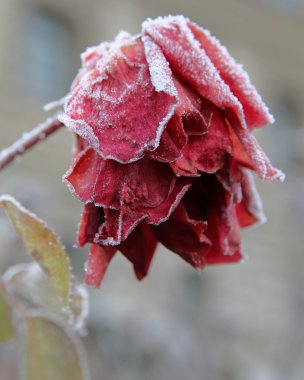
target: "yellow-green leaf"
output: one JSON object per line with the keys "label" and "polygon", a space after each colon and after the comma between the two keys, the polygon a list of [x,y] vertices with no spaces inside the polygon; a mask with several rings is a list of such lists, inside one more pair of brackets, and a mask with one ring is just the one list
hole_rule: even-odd
{"label": "yellow-green leaf", "polygon": [[66,322],[67,321],[77,330],[84,328],[88,311],[88,296],[86,288],[83,285],[73,282],[71,286],[69,309],[62,309],[58,303],[58,299],[54,290],[51,286],[45,275],[37,263],[33,262],[28,264],[19,264],[9,268],[2,277],[5,284],[16,297],[24,302],[29,307],[41,308],[46,312],[59,318]]}
{"label": "yellow-green leaf", "polygon": [[13,338],[15,334],[13,325],[11,308],[7,301],[6,296],[4,289],[0,286],[0,342],[7,342]]}
{"label": "yellow-green leaf", "polygon": [[24,349],[24,356],[22,372],[25,380],[67,380],[71,379],[76,380],[88,380],[87,367],[83,349],[80,340],[72,332],[67,330],[63,327],[43,316],[36,315],[28,318],[27,323],[27,331]]}
{"label": "yellow-green leaf", "polygon": [[6,211],[17,233],[23,241],[27,251],[40,266],[55,290],[62,307],[68,308],[72,278],[69,259],[65,250],[57,235],[41,220],[22,206],[15,199],[10,196],[2,196],[0,199],[0,204]]}

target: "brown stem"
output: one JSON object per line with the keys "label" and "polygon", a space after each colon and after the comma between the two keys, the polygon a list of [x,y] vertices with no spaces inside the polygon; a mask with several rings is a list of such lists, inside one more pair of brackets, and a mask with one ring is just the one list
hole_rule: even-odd
{"label": "brown stem", "polygon": [[48,119],[43,123],[39,125],[31,131],[23,134],[23,136],[9,147],[5,149],[0,152],[0,170],[15,160],[16,158],[24,153],[35,145],[40,142],[63,126],[63,124],[58,120],[57,115]]}

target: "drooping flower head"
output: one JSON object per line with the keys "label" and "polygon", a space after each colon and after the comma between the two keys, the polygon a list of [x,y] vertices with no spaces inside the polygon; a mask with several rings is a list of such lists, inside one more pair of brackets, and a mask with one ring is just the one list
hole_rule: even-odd
{"label": "drooping flower head", "polygon": [[255,171],[261,179],[283,179],[283,174],[272,166],[251,132],[253,128],[260,128],[274,121],[245,72],[211,34],[180,15],[144,21],[141,34],[134,36],[122,31],[112,43],[105,42],[86,51],[82,56],[82,67],[72,86],[63,114],[58,118],[78,136],[74,162],[64,178],[70,189],[85,204],[78,235],[78,244],[91,243],[86,279],[87,283],[98,286],[112,257],[119,251],[132,262],[137,278],[141,279],[147,274],[158,243],[161,243],[196,268],[201,268],[206,265],[241,261],[242,256],[240,245],[240,228],[261,222],[264,218],[260,199],[255,189],[251,172]]}

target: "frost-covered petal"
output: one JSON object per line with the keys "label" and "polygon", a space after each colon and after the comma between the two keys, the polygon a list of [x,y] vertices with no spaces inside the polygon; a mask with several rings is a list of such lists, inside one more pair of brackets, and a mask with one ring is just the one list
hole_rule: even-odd
{"label": "frost-covered petal", "polygon": [[241,259],[240,248],[240,244],[239,227],[235,211],[234,205],[227,201],[226,191],[214,175],[205,174],[195,180],[191,188],[183,199],[183,203],[189,217],[195,220],[207,220],[207,227],[204,233],[212,244],[205,258],[205,263],[219,263],[239,261]]}
{"label": "frost-covered petal", "polygon": [[67,172],[63,178],[63,179],[68,186],[71,191],[73,195],[77,196],[83,203],[94,202],[94,198],[96,186],[96,182],[98,178],[99,169],[103,164],[103,160],[92,148],[88,147],[86,149],[80,152]]}
{"label": "frost-covered petal", "polygon": [[210,32],[192,23],[188,20],[187,25],[192,32],[196,40],[199,41],[201,48],[205,50],[206,53],[220,74],[221,77],[229,87],[231,91],[238,99],[242,104],[247,124],[250,128],[257,127],[262,127],[274,121],[267,107],[253,85],[252,85],[248,75],[240,64],[237,64],[233,57],[229,53],[225,47],[221,45],[219,41],[215,37],[211,36]]}
{"label": "frost-covered petal", "polygon": [[133,208],[140,207],[155,207],[162,203],[167,197],[172,188],[175,177],[169,166],[160,162],[150,160],[145,158],[141,160],[127,164],[121,164],[113,160],[103,160],[92,148],[88,148],[81,153],[64,178],[75,195],[79,197],[83,202],[92,202],[98,205],[111,208],[118,209],[123,205],[128,205]]}
{"label": "frost-covered petal", "polygon": [[230,139],[225,121],[221,112],[215,107],[213,107],[213,116],[208,129],[208,132],[203,135],[195,136],[190,136],[187,144],[182,151],[182,158],[179,159],[173,164],[181,170],[187,171],[189,167],[194,168],[199,171],[209,173],[213,173],[219,170],[225,163],[226,156],[232,154],[232,144]]}
{"label": "frost-covered petal", "polygon": [[90,145],[104,157],[125,163],[137,160],[148,150],[153,150],[159,145],[159,141],[166,124],[173,114],[178,102],[177,96],[174,92],[174,88],[156,88],[152,82],[141,39],[137,37],[131,41],[121,41],[111,44],[107,59],[97,61],[95,68],[84,73],[72,90],[64,109],[64,114],[59,116],[60,120],[68,127],[88,141]]}
{"label": "frost-covered petal", "polygon": [[96,234],[99,228],[105,221],[103,208],[97,207],[92,203],[87,203],[84,207],[83,213],[82,214],[78,232],[78,237],[77,242],[80,247],[84,246],[87,242],[93,243]]}
{"label": "frost-covered petal", "polygon": [[242,178],[241,182],[242,190],[242,201],[236,205],[236,212],[239,223],[241,227],[245,227],[250,226],[254,224],[261,223],[265,223],[266,219],[263,209],[262,201],[257,191],[251,172],[245,169],[242,169]]}
{"label": "frost-covered petal", "polygon": [[195,268],[201,268],[204,266],[205,262],[204,258],[206,253],[210,247],[210,242],[204,233],[207,224],[203,221],[196,221],[189,218],[182,204],[180,204],[167,221],[157,226],[153,227],[153,229],[158,240],[166,247],[176,253]]}
{"label": "frost-covered petal", "polygon": [[194,92],[189,88],[181,83],[175,76],[174,78],[174,83],[178,93],[179,101],[179,105],[175,111],[175,114],[181,117],[184,129],[187,135],[198,135],[206,133],[209,126],[210,120],[212,116],[212,112],[209,107],[206,101],[202,99],[199,95]]}
{"label": "frost-covered petal", "polygon": [[212,245],[205,258],[207,264],[217,264],[238,262],[242,260],[242,256],[240,244],[240,227],[236,216],[234,204],[228,208],[210,212],[208,216],[208,229],[206,230],[206,234],[212,243]]}
{"label": "frost-covered petal", "polygon": [[227,122],[229,129],[230,136],[233,143],[233,152],[235,159],[240,158],[240,161],[243,161],[246,166],[250,167],[257,172],[257,173],[262,180],[271,179],[278,179],[282,181],[284,180],[285,176],[280,170],[273,167],[270,162],[268,158],[255,138],[248,129],[243,129],[239,122],[231,112],[227,112]]}
{"label": "frost-covered petal", "polygon": [[115,254],[116,249],[111,247],[103,247],[92,243],[88,258],[86,266],[86,273],[85,280],[86,284],[91,285],[95,287],[99,287],[102,280],[109,264]]}
{"label": "frost-covered petal", "polygon": [[94,242],[99,244],[108,245],[118,245],[127,239],[134,229],[138,226],[141,221],[147,223],[156,225],[161,223],[168,219],[180,202],[186,191],[190,188],[191,182],[187,179],[182,178],[174,181],[174,185],[167,198],[157,206],[150,206],[138,208],[129,207],[122,205],[119,210],[109,209],[104,209],[105,221],[100,227],[97,234],[95,235]]}
{"label": "frost-covered petal", "polygon": [[234,96],[229,87],[223,80],[218,71],[204,50],[194,36],[187,23],[187,19],[182,16],[171,16],[167,17],[161,17],[154,20],[148,20],[143,23],[143,33],[149,35],[161,48],[170,65],[173,72],[183,80],[195,91],[203,97],[222,109],[231,109],[235,112],[244,128],[246,128],[245,120],[242,106],[238,99]]}
{"label": "frost-covered petal", "polygon": [[174,115],[173,116],[168,123],[163,133],[161,138],[160,143],[157,149],[149,154],[148,155],[150,158],[164,162],[173,162],[181,156],[181,152],[182,148],[186,145],[187,141],[187,136],[184,130],[181,117]]}
{"label": "frost-covered petal", "polygon": [[176,180],[174,187],[168,198],[161,204],[157,207],[153,208],[146,208],[147,217],[146,222],[150,224],[154,224],[157,225],[167,220],[179,204],[182,198],[187,191],[190,187],[192,181],[186,178],[181,178]]}
{"label": "frost-covered petal", "polygon": [[157,246],[158,242],[155,237],[152,230],[148,225],[144,223],[140,223],[123,243],[119,246],[119,250],[121,251],[126,258],[132,262],[137,279],[142,280],[148,273],[149,268]]}

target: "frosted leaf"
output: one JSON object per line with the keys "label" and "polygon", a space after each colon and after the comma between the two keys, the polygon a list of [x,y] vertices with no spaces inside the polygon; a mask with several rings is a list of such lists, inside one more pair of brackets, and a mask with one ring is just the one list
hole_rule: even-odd
{"label": "frosted leaf", "polygon": [[4,281],[8,286],[12,286],[17,293],[22,294],[30,302],[35,302],[39,305],[49,309],[66,319],[77,328],[82,328],[84,325],[84,320],[87,313],[87,299],[85,291],[77,284],[73,280],[73,275],[71,271],[69,258],[58,236],[41,220],[27,210],[22,206],[13,198],[9,196],[0,196],[0,204],[6,211],[14,227],[16,232],[22,240],[28,252],[37,264],[23,265],[9,268],[4,277]]}
{"label": "frosted leaf", "polygon": [[57,235],[46,226],[46,224],[19,204],[15,199],[9,196],[0,196],[0,204],[6,211],[17,233],[20,237],[25,245],[27,251],[40,266],[44,272],[57,293],[57,296],[63,307],[68,305],[70,293],[70,286],[72,278],[69,259],[62,244]]}

